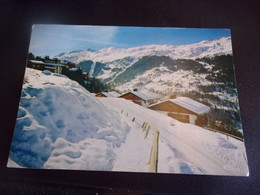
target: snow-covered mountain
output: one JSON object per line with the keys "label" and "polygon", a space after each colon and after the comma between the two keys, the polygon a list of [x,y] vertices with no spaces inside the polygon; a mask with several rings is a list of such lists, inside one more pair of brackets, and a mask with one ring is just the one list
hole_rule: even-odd
{"label": "snow-covered mountain", "polygon": [[112,62],[116,60],[123,59],[127,57],[132,57],[134,62],[144,56],[154,55],[159,56],[168,56],[174,59],[190,59],[201,58],[205,56],[212,56],[216,54],[227,54],[232,53],[231,41],[231,37],[223,37],[215,40],[208,40],[193,44],[176,46],[172,45],[150,45],[124,49],[111,47],[95,51],[88,51],[90,50],[85,51],[61,53],[63,54],[58,56],[61,60],[65,60],[70,61],[77,63],[88,60],[97,61],[103,63],[107,63]]}
{"label": "snow-covered mountain", "polygon": [[232,51],[231,37],[224,37],[214,40],[206,40],[195,44],[175,46],[171,45],[151,45],[125,49],[113,48],[107,48],[96,51],[89,50],[87,51],[76,51],[64,53],[58,57],[62,60],[66,60],[76,62],[78,67],[80,67],[84,72],[88,72],[90,76],[100,79],[103,83],[108,84],[122,93],[129,91],[135,88],[139,89],[143,89],[159,93],[166,96],[172,93],[191,97],[201,101],[211,107],[220,109],[221,114],[215,114],[215,116],[223,116],[223,118],[212,118],[213,121],[218,120],[222,121],[226,117],[232,116],[231,123],[235,125],[231,129],[237,129],[241,128],[238,101],[234,75]]}
{"label": "snow-covered mountain", "polygon": [[[171,45],[151,45],[125,49],[113,48],[106,48],[96,51],[89,50],[85,51],[76,51],[64,53],[56,56],[62,60],[71,61],[77,63],[78,67],[82,68],[83,72],[88,72],[90,75],[100,79],[105,83],[108,83],[114,80],[123,75],[129,74],[129,71],[127,72],[133,65],[135,70],[137,66],[143,66],[144,60],[146,60],[146,63],[153,63],[153,66],[146,67],[145,71],[146,70],[150,70],[151,68],[163,66],[167,63],[168,68],[172,69],[171,64],[176,65],[176,60],[181,59],[190,59],[194,60],[198,58],[202,58],[206,56],[211,57],[217,55],[232,54],[231,37],[225,37],[214,40],[200,42],[195,44],[175,46]],[[154,59],[147,59],[152,56],[157,56],[157,61],[153,61]],[[132,79],[133,79],[135,75],[132,75]],[[140,71],[138,74],[141,75]],[[129,78],[126,79],[129,81]]]}
{"label": "snow-covered mountain", "polygon": [[[225,175],[248,175],[248,169],[245,154],[244,143],[231,137],[227,139],[225,135],[209,131],[194,125],[181,123],[165,115],[143,107],[121,98],[97,98],[90,93],[77,83],[62,75],[52,73],[48,71],[38,71],[27,67],[22,93],[9,159],[8,167],[42,168],[51,169],[66,169],[108,171],[124,171],[147,172],[149,168],[148,164],[155,130],[160,132],[159,141],[158,172],[169,173]],[[141,126],[144,121],[148,122],[151,128],[146,137]]]}
{"label": "snow-covered mountain", "polygon": [[[166,98],[171,94],[191,97],[204,103],[215,109],[216,113],[211,117],[212,121],[222,121],[228,118],[228,123],[233,124],[229,129],[241,129],[238,100],[234,75],[231,37],[223,37],[215,40],[206,40],[195,44],[175,46],[171,45],[151,45],[125,49],[113,48],[107,48],[96,51],[91,51],[69,52],[60,56],[61,60],[70,60],[77,63],[77,66],[81,68],[84,72],[88,72],[90,76],[100,79],[103,83],[108,84],[114,89],[122,93],[136,89],[143,89],[155,92],[160,94]],[[224,116],[215,118],[214,116]]]}

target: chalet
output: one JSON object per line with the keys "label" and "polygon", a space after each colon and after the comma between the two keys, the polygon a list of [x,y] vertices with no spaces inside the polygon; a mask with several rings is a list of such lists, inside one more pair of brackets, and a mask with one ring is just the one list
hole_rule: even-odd
{"label": "chalet", "polygon": [[133,101],[135,103],[143,106],[146,107],[151,104],[155,103],[160,97],[158,94],[153,93],[149,91],[141,91],[133,90],[135,91],[128,92],[120,96],[120,98],[125,98],[125,99]]}
{"label": "chalet", "polygon": [[120,96],[120,94],[114,91],[110,91],[112,92],[100,92],[95,95],[97,97],[116,97],[116,98]]}
{"label": "chalet", "polygon": [[54,73],[56,73],[61,74],[62,72],[62,68],[66,66],[65,65],[57,63],[48,63],[40,61],[33,60],[29,60],[28,63],[28,67],[29,67],[40,70],[48,70]]}
{"label": "chalet", "polygon": [[83,77],[85,80],[88,79],[88,72],[82,72]]}
{"label": "chalet", "polygon": [[191,99],[187,97],[177,97],[179,98],[171,99],[149,106],[149,108],[165,114],[169,116],[182,122],[194,124],[199,126],[203,126],[207,124],[207,113],[210,109],[209,107],[201,103]]}

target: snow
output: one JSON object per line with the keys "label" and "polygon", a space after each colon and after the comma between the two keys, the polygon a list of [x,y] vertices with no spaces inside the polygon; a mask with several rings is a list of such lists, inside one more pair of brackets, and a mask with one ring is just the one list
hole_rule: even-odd
{"label": "snow", "polygon": [[[159,95],[154,93],[147,90],[144,90],[140,91],[132,91],[127,93],[131,93],[140,98],[147,101],[150,100],[156,99],[160,97]],[[123,96],[126,94],[122,95]]]}
{"label": "snow", "polygon": [[20,166],[32,168],[62,168],[87,170],[91,169],[102,170],[112,170],[111,163],[115,157],[113,153],[114,148],[119,147],[124,141],[129,129],[128,125],[125,123],[114,113],[105,108],[96,98],[77,83],[61,75],[56,74],[46,75],[40,71],[27,68],[25,77],[28,77],[28,82],[24,84],[17,118],[15,130],[10,153],[10,158]]}
{"label": "snow", "polygon": [[[152,91],[161,92],[165,92],[169,93],[184,90],[190,91],[194,90],[198,90],[197,85],[198,82],[202,85],[208,85],[212,82],[210,82],[206,79],[205,78],[207,74],[196,74],[191,71],[177,70],[179,71],[170,71],[168,68],[164,67],[160,67],[158,68],[154,68],[145,72],[144,74],[136,76],[136,77],[129,82],[121,85],[117,85],[115,89],[122,91],[128,91],[134,88],[138,88],[138,86],[140,90],[144,90],[144,89]],[[140,89],[140,85],[141,83],[143,87]],[[166,91],[168,90],[172,90],[170,91]]]}
{"label": "snow", "polygon": [[[70,68],[69,71],[78,71],[80,69],[76,68]],[[82,72],[82,74],[83,74],[83,73]]]}
{"label": "snow", "polygon": [[137,59],[143,56],[152,55],[164,56],[168,56],[174,59],[188,59],[186,58],[193,59],[200,58],[206,56],[212,56],[216,54],[227,54],[232,53],[231,37],[223,37],[215,40],[205,41],[195,44],[174,46],[175,45],[150,45],[124,49],[111,47],[102,49],[97,51],[84,51],[72,53],[68,52],[61,56],[57,56],[62,60],[66,60],[71,61],[78,63],[87,60],[91,60],[105,63],[114,61],[118,59],[122,59],[129,56]]}
{"label": "snow", "polygon": [[91,68],[89,73],[89,77],[92,77],[93,74],[95,69],[96,63],[94,61],[93,64],[92,63]]}
{"label": "snow", "polygon": [[18,168],[25,168],[19,165],[15,162],[9,158],[8,161],[8,165],[9,167]]}
{"label": "snow", "polygon": [[[122,146],[116,149],[115,152],[117,156],[116,160],[115,161],[113,171],[122,171],[143,172],[148,172],[149,168],[148,161],[149,163],[149,158],[150,152],[153,135],[151,132],[145,139],[145,131],[144,133],[141,127],[142,124],[139,122],[129,122],[133,124],[132,125],[131,131],[129,133],[126,140],[122,145]],[[128,115],[128,121],[131,121],[132,117]],[[127,113],[122,113],[123,115]]]}
{"label": "snow", "polygon": [[191,99],[187,97],[179,97],[177,98],[168,100],[174,103],[191,111],[197,114],[203,114],[209,111],[210,109],[209,107],[203,104]]}
{"label": "snow", "polygon": [[[62,75],[52,73],[47,75],[40,71],[27,68],[26,73],[27,80],[24,84],[8,163],[7,167],[23,167],[32,168],[113,171],[123,171],[148,172],[148,165],[154,132],[159,130],[158,172],[163,173],[232,175],[247,176],[248,172],[244,143],[231,137],[204,129],[194,125],[181,123],[167,116],[143,107],[122,98],[96,98],[78,84]],[[146,132],[141,128],[144,121],[151,127],[146,137]]]}
{"label": "snow", "polygon": [[65,65],[57,63],[45,63],[47,62],[43,63],[43,64],[51,66],[65,66]]}
{"label": "snow", "polygon": [[44,66],[44,68],[56,70],[56,67],[48,66]]}
{"label": "snow", "polygon": [[107,97],[119,97],[120,95],[120,94],[114,91],[110,91],[112,92],[99,92],[102,94]]}
{"label": "snow", "polygon": [[131,102],[131,101],[120,98],[102,98],[101,102],[109,108],[118,112],[123,111],[124,113],[128,113],[128,116],[134,117],[141,123],[146,120],[153,130],[157,130],[160,132],[159,147],[158,172],[165,173],[205,174],[222,175],[239,175],[244,176],[248,175],[248,169],[245,157],[245,150],[244,143],[231,137],[227,138],[225,135],[218,133],[209,131],[200,127],[190,124],[181,123],[163,114],[145,108]]}
{"label": "snow", "polygon": [[44,62],[35,60],[30,60],[30,62],[37,64],[44,64]]}

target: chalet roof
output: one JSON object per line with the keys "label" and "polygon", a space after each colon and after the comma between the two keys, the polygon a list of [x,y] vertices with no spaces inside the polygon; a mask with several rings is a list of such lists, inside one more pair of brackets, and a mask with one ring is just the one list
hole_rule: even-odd
{"label": "chalet roof", "polygon": [[46,63],[41,61],[33,60],[29,60],[31,63],[36,64],[44,65],[51,66],[65,66],[65,65],[57,63]]}
{"label": "chalet roof", "polygon": [[207,112],[211,109],[209,107],[201,103],[191,99],[187,97],[179,97],[175,99],[171,99],[167,101],[170,101],[174,103],[191,111],[197,114],[202,114]]}
{"label": "chalet roof", "polygon": [[44,62],[35,60],[28,60],[32,63],[37,64],[44,64]]}
{"label": "chalet roof", "polygon": [[107,97],[119,97],[120,95],[120,94],[114,91],[110,91],[112,92],[99,92],[102,94]]}
{"label": "chalet roof", "polygon": [[44,66],[44,68],[49,69],[55,70],[56,68],[57,67],[49,66]]}
{"label": "chalet roof", "polygon": [[127,95],[125,94],[131,93],[140,98],[146,101],[150,100],[157,99],[160,97],[159,95],[149,91],[145,90],[141,91],[133,91],[126,93],[123,95],[121,96]]}
{"label": "chalet roof", "polygon": [[[68,70],[72,71],[76,71],[80,69],[76,68],[71,68]],[[82,74],[83,74],[83,73],[82,72]]]}
{"label": "chalet roof", "polygon": [[44,63],[45,65],[54,66],[65,66],[65,65],[57,63]]}

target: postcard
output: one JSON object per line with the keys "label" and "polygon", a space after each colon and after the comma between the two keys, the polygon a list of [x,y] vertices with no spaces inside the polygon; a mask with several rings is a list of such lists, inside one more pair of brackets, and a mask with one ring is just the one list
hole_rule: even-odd
{"label": "postcard", "polygon": [[242,128],[234,70],[231,33],[228,29],[142,27],[99,26],[79,25],[57,25],[33,24],[26,68],[16,122],[7,167],[38,169],[52,169],[94,171],[143,172],[175,174],[248,176],[249,172]]}

